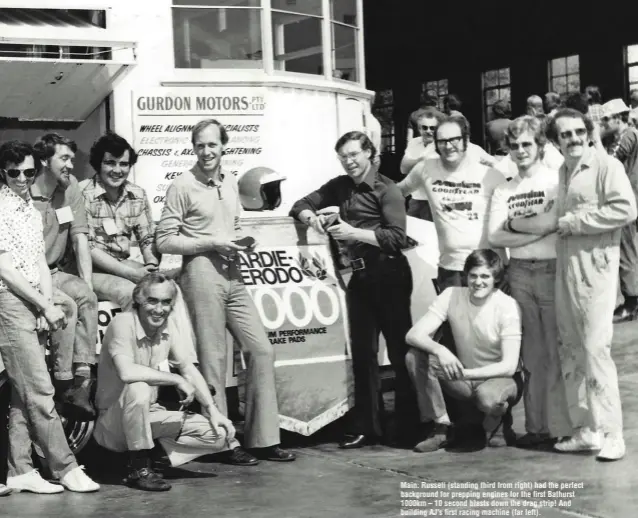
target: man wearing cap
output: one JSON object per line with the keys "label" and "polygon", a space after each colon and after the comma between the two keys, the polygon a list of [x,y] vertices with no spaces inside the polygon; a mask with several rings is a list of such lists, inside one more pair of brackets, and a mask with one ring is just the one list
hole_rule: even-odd
{"label": "man wearing cap", "polygon": [[[603,128],[610,134],[614,136],[614,142],[609,153],[623,163],[635,196],[638,200],[638,130],[629,126],[629,109],[619,97],[604,104],[602,122]],[[614,311],[614,322],[622,322],[634,320],[638,317],[638,247],[636,241],[637,228],[635,220],[622,228],[620,248],[620,289],[625,301]]]}

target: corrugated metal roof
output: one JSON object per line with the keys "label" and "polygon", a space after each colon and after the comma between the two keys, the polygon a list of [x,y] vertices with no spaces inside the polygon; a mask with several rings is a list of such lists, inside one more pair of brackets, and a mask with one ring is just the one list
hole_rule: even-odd
{"label": "corrugated metal roof", "polygon": [[98,25],[92,23],[72,10],[58,9],[0,8],[0,32],[3,27],[20,27],[36,29],[43,26],[49,27],[70,28],[93,28],[101,29]]}

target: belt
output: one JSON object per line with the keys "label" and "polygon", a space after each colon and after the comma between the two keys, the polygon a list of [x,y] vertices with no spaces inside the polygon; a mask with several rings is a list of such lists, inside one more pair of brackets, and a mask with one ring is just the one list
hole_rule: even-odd
{"label": "belt", "polygon": [[395,260],[405,256],[400,255],[391,255],[383,254],[373,259],[368,259],[367,261],[363,258],[354,258],[350,260],[349,266],[353,272],[367,269],[377,266],[381,262],[386,259]]}

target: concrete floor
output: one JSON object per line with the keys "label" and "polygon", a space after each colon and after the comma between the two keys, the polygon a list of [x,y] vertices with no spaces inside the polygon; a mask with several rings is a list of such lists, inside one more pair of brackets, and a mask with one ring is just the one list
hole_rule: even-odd
{"label": "concrete floor", "polygon": [[[121,470],[105,469],[109,459],[93,455],[84,459],[88,472],[102,483],[102,489],[98,494],[86,495],[68,493],[46,496],[19,494],[0,499],[0,516],[17,517],[103,517],[116,518],[160,516],[193,518],[206,517],[322,518],[327,517],[392,517],[401,515],[401,483],[444,482],[583,482],[584,489],[563,489],[576,492],[574,498],[562,498],[572,505],[558,509],[540,509],[538,516],[549,518],[572,517],[629,518],[636,515],[638,504],[638,472],[635,468],[635,453],[638,449],[638,358],[634,351],[637,341],[638,322],[616,326],[613,351],[619,369],[628,453],[623,461],[605,464],[597,462],[592,455],[567,455],[550,452],[534,452],[508,448],[491,448],[472,454],[455,454],[440,452],[425,454],[376,446],[357,451],[337,450],[335,427],[329,427],[308,440],[290,436],[284,439],[298,452],[298,460],[292,464],[261,463],[258,467],[246,468],[226,466],[209,459],[167,471],[166,477],[171,479],[174,488],[169,492],[154,494],[132,490],[120,485]],[[515,429],[523,433],[523,408],[519,405],[515,410]],[[482,509],[508,510],[510,514],[493,514],[497,516],[524,516],[526,508],[516,515],[513,507],[490,507]]]}

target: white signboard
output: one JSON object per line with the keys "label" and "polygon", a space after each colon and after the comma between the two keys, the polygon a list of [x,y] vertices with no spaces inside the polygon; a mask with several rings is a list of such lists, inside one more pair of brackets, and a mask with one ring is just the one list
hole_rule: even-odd
{"label": "white signboard", "polygon": [[159,220],[163,206],[166,192],[171,182],[193,166],[196,161],[191,142],[191,130],[196,123],[206,118],[214,118],[224,125],[230,137],[221,161],[225,171],[241,176],[245,171],[262,164],[262,131],[266,106],[265,89],[261,87],[219,87],[213,86],[195,88],[155,88],[133,92],[134,147],[139,156],[135,169],[134,182],[145,189],[151,203],[154,220]]}

